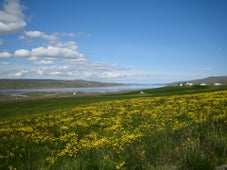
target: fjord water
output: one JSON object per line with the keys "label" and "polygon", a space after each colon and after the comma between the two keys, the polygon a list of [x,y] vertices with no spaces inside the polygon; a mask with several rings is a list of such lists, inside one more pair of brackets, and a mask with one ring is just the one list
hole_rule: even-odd
{"label": "fjord water", "polygon": [[159,85],[161,84],[155,85],[157,84],[139,85],[138,84],[136,85],[119,86],[101,87],[84,87],[66,88],[52,88],[34,89],[14,89],[0,90],[0,93],[22,94],[26,93],[37,92],[49,93],[50,92],[62,93],[67,92],[86,92],[97,93],[114,92],[126,91],[133,90],[139,90],[155,88],[163,87],[165,85]]}

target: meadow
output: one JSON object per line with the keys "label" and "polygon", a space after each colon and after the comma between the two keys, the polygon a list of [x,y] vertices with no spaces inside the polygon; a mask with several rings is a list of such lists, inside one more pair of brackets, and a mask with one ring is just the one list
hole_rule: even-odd
{"label": "meadow", "polygon": [[[158,90],[146,90],[143,96],[135,92],[98,96],[88,98],[55,99],[27,101],[16,103],[9,102],[0,104],[5,112],[0,114],[2,118],[0,122],[0,169],[103,169],[185,169],[213,169],[217,166],[227,163],[227,90],[221,89],[210,89],[194,87],[177,89],[178,88],[162,88]],[[7,105],[15,106],[8,109],[8,112],[17,111],[18,117],[13,113],[7,117]],[[22,108],[18,111],[19,105],[26,106],[31,105],[30,109]],[[21,111],[25,111],[25,116],[22,115]],[[45,104],[46,108],[39,108]]]}

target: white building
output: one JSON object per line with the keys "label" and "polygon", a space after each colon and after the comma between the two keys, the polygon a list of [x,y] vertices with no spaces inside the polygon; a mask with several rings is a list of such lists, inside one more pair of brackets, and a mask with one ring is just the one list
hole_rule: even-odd
{"label": "white building", "polygon": [[193,83],[187,82],[186,85],[189,86],[193,86]]}
{"label": "white building", "polygon": [[214,83],[215,86],[221,86],[223,84],[219,83]]}
{"label": "white building", "polygon": [[201,83],[200,86],[207,86],[207,84],[205,83]]}

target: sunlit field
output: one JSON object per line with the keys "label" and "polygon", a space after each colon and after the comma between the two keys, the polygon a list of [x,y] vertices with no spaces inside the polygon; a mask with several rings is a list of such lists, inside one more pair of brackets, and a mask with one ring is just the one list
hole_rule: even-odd
{"label": "sunlit field", "polygon": [[147,97],[108,101],[78,106],[68,109],[66,109],[40,115],[34,115],[28,118],[3,120],[0,123],[0,169],[101,169],[105,170],[112,169],[213,169],[217,166],[227,163],[227,91],[223,91],[199,93],[199,94],[176,95],[159,97]]}

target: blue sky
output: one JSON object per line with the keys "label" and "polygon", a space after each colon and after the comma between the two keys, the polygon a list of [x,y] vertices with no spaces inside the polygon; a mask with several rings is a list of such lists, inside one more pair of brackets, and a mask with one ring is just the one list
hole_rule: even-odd
{"label": "blue sky", "polygon": [[221,0],[110,0],[68,0],[64,1],[58,0],[47,0],[43,1],[29,0],[0,0],[0,78],[20,78],[81,79],[114,82],[160,83],[201,78],[212,76],[220,76],[227,75],[227,69],[226,65],[227,61],[227,0]]}

